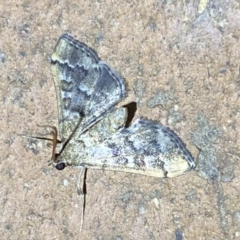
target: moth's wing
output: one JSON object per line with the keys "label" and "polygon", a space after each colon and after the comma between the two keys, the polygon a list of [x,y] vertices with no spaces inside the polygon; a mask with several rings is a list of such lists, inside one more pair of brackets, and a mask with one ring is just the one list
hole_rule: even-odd
{"label": "moth's wing", "polygon": [[[185,145],[179,137],[170,129],[158,123],[144,119],[138,119],[128,128],[123,127],[108,134],[106,138],[101,138],[102,133],[100,124],[105,125],[105,117],[86,133],[80,137],[81,142],[84,142],[85,150],[80,153],[76,151],[80,155],[76,155],[74,159],[77,158],[84,164],[94,168],[101,168],[103,167],[110,170],[114,170],[130,172],[142,174],[157,177],[172,177],[180,175],[194,168],[195,164],[194,160],[191,154],[187,149]],[[112,123],[107,122],[111,125],[115,119],[111,118]],[[72,148],[70,152],[75,152]]]}
{"label": "moth's wing", "polygon": [[66,140],[72,134],[76,127],[80,127],[81,131],[84,131],[104,116],[107,111],[108,111],[125,97],[125,87],[124,82],[118,74],[105,63],[101,61],[96,52],[83,43],[79,42],[68,35],[64,34],[59,39],[55,47],[51,62],[57,96],[59,117],[59,133],[62,141]]}
{"label": "moth's wing", "polygon": [[70,143],[74,142],[78,142],[84,143],[84,147],[87,148],[85,149],[95,147],[99,145],[104,142],[108,141],[108,139],[112,139],[116,138],[116,134],[118,133],[119,129],[123,128],[125,126],[128,114],[127,112],[127,108],[122,107],[120,108],[115,108],[111,111],[107,113],[105,117],[98,122],[87,131],[83,134],[79,131],[76,132],[70,142]]}
{"label": "moth's wing", "polygon": [[59,162],[64,162],[68,165],[85,166],[90,168],[99,169],[103,168],[109,170],[113,170],[129,172],[147,175],[157,177],[172,177],[177,176],[189,171],[195,167],[194,159],[180,138],[170,129],[158,123],[144,119],[137,119],[130,127],[126,128],[127,108],[113,108],[111,112],[107,113],[106,116],[99,121],[87,131],[83,133],[77,130],[72,137],[58,159]]}
{"label": "moth's wing", "polygon": [[117,139],[121,139],[119,146],[123,145],[121,148],[120,155],[116,158],[116,162],[118,157],[122,161],[122,157],[126,156],[127,161],[131,162],[133,168],[145,171],[149,171],[149,175],[157,176],[161,169],[163,173],[163,177],[172,177],[180,175],[187,171],[192,170],[195,166],[194,159],[191,154],[187,149],[186,146],[178,136],[170,129],[158,123],[144,119],[138,119],[128,128],[122,128],[117,135]]}
{"label": "moth's wing", "polygon": [[81,130],[83,131],[91,126],[104,116],[105,116],[106,112],[110,111],[118,102],[125,98],[125,84],[122,78],[112,69],[105,62],[101,61],[99,63],[99,77],[94,89],[94,93],[92,95],[90,99],[88,108],[86,110],[86,118],[83,119],[81,126]]}

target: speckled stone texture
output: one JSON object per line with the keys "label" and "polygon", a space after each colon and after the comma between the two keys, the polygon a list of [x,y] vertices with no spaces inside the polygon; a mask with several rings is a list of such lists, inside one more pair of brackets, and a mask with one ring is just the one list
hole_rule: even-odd
{"label": "speckled stone texture", "polygon": [[[81,239],[85,240],[168,239],[240,239],[240,119],[240,74],[239,70],[240,52],[240,1],[151,1],[1,1],[0,6],[0,27],[1,31],[0,48],[0,103],[1,107],[0,122],[0,211],[0,239]],[[111,65],[126,80],[128,96],[124,102],[136,101],[138,106],[136,115],[159,121],[173,129],[185,142],[199,164],[196,170],[185,175],[171,179],[158,179],[145,176],[109,171],[88,170],[86,182],[87,187],[86,204],[83,229],[80,233],[81,205],[76,192],[76,184],[78,169],[68,168],[60,172],[47,165],[52,151],[50,142],[24,138],[20,134],[36,136],[43,134],[45,130],[36,124],[57,125],[57,108],[56,95],[50,68],[50,57],[57,40],[62,33],[69,33],[79,40],[86,43],[97,51],[100,57]]]}

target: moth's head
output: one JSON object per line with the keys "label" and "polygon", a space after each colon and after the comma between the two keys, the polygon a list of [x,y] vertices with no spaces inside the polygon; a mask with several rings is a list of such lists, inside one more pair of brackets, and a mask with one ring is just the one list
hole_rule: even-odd
{"label": "moth's head", "polygon": [[57,169],[58,170],[63,170],[67,165],[65,161],[63,160],[65,159],[61,159],[60,156],[61,155],[56,154],[55,153],[54,158],[51,159],[51,165]]}
{"label": "moth's head", "polygon": [[63,170],[66,166],[67,165],[63,162],[58,162],[57,164],[56,162],[54,167],[58,170]]}

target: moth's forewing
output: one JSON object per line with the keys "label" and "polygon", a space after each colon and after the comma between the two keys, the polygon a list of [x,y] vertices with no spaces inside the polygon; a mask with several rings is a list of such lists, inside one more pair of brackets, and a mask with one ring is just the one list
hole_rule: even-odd
{"label": "moth's forewing", "polygon": [[118,74],[105,63],[101,61],[96,52],[85,44],[78,41],[66,34],[63,34],[59,39],[55,47],[51,60],[55,86],[57,95],[59,118],[59,134],[62,141],[67,140],[75,130],[77,126],[83,132],[100,119],[115,105],[125,97],[125,86],[124,82]]}

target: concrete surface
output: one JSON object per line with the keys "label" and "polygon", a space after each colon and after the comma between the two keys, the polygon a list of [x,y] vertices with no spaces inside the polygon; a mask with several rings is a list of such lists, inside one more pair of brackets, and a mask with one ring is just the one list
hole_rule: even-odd
{"label": "concrete surface", "polygon": [[[0,74],[1,78],[0,87],[0,144],[0,231],[1,239],[55,239],[112,240],[141,239],[240,239],[240,125],[239,121],[240,113],[240,5],[239,1],[127,1],[63,1],[1,1],[0,6]],[[101,58],[109,63],[126,81],[128,88],[128,96],[125,102],[137,101],[138,107],[137,116],[143,116],[160,122],[169,126],[184,140],[198,162],[198,167],[196,171],[174,179],[157,179],[133,174],[105,171],[87,170],[87,190],[85,216],[83,229],[80,233],[81,208],[76,191],[77,169],[68,168],[60,172],[47,165],[51,155],[51,144],[45,141],[22,138],[19,134],[38,135],[45,131],[36,124],[57,125],[57,108],[56,97],[49,63],[53,48],[59,36],[67,32],[95,49]]]}

